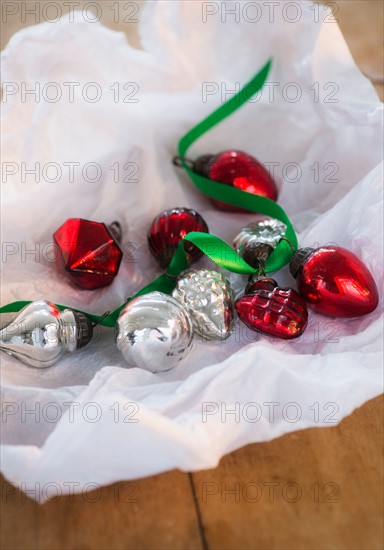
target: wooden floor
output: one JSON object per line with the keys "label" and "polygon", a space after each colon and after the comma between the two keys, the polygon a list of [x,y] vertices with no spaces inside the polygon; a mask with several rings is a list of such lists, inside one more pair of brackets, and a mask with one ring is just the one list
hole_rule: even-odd
{"label": "wooden floor", "polygon": [[5,481],[2,481],[1,550],[32,549],[255,549],[338,549],[383,549],[383,463],[382,458],[383,436],[383,399],[379,397],[369,402],[333,428],[308,430],[286,435],[271,442],[248,446],[225,457],[218,468],[193,474],[172,472],[132,482],[123,482],[81,495],[62,497],[41,507]]}
{"label": "wooden floor", "polygon": [[[369,402],[333,428],[305,430],[284,436],[271,442],[248,446],[225,457],[218,468],[191,474],[176,471],[132,482],[123,482],[81,495],[59,498],[42,506],[38,505],[2,478],[1,483],[1,544],[1,550],[36,549],[253,549],[373,550],[383,548],[383,398],[379,397]],[[357,63],[374,82],[379,93],[383,98],[383,54],[382,45],[383,5],[380,0],[343,0],[331,3],[339,6],[337,17]],[[16,30],[26,25],[14,19],[3,25],[2,47]],[[132,27],[128,33],[137,41],[136,30]],[[107,20],[108,25],[124,30]]]}

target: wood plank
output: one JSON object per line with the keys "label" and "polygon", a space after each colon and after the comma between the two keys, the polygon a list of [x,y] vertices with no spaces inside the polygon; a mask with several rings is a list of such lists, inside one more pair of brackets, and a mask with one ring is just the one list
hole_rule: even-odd
{"label": "wood plank", "polygon": [[270,442],[248,446],[225,457],[218,468],[193,474],[194,483],[208,547],[224,549],[307,549],[380,549],[384,548],[383,531],[383,463],[382,459],[383,439],[383,398],[379,397],[366,404],[335,427],[310,429],[286,435]]}
{"label": "wood plank", "polygon": [[[307,430],[287,435],[271,442],[248,446],[225,457],[218,468],[192,474],[199,514],[195,509],[188,476],[177,471],[133,482],[123,482],[81,495],[65,497],[40,506],[2,480],[1,523],[2,527],[1,548],[5,550],[25,549],[122,548],[204,548],[204,540],[209,548],[317,549],[337,548],[341,550],[360,548],[379,549],[383,547],[383,468],[382,457],[383,435],[383,397],[369,402],[334,428]],[[200,532],[199,515],[203,526],[203,538]]]}
{"label": "wood plank", "polygon": [[1,523],[1,534],[0,545],[3,550],[18,550],[31,549],[35,550],[112,549],[179,549],[198,550],[202,548],[200,528],[195,508],[189,475],[176,471],[131,482],[122,482],[91,491],[86,490],[81,495],[61,496],[56,500],[40,505],[28,498],[2,478],[1,485],[2,493],[0,519]]}

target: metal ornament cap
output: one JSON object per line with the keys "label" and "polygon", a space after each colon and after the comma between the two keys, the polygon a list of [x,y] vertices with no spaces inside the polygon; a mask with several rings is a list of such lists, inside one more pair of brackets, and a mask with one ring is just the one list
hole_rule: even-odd
{"label": "metal ornament cap", "polygon": [[235,318],[234,298],[233,292],[227,279],[219,272],[206,269],[189,269],[180,274],[177,280],[175,288],[173,292],[173,297],[184,306],[191,317],[195,332],[205,339],[212,340],[224,340],[228,338],[232,332]]}
{"label": "metal ornament cap", "polygon": [[291,259],[289,265],[289,269],[291,274],[294,278],[298,278],[297,277],[304,264],[307,260],[315,251],[315,249],[309,247],[305,247],[298,250],[294,253]]}
{"label": "metal ornament cap", "polygon": [[61,312],[54,303],[41,300],[33,302],[22,309],[14,320],[0,331],[0,349],[27,365],[38,368],[46,368],[54,365],[64,353],[73,352],[84,346],[91,340],[93,331],[90,320],[83,314],[67,309]]}
{"label": "metal ornament cap", "polygon": [[264,263],[270,255],[274,249],[270,245],[261,243],[253,242],[255,243],[250,243],[245,245],[241,254],[241,256],[247,264],[256,269],[262,268]]}
{"label": "metal ornament cap", "polygon": [[208,176],[209,174],[210,165],[211,165],[213,160],[215,159],[215,155],[211,154],[207,154],[199,157],[194,161],[193,166],[193,170],[197,173],[204,176]]}
{"label": "metal ornament cap", "polygon": [[265,276],[253,276],[249,281],[245,289],[245,295],[251,295],[258,292],[260,289],[273,291],[277,286],[278,288],[278,283],[273,279],[269,277]]}
{"label": "metal ornament cap", "polygon": [[159,292],[151,292],[130,301],[121,312],[116,325],[116,343],[118,348],[127,362],[138,367],[154,373],[166,371],[176,366],[192,349],[194,332],[191,319],[185,309],[174,299],[169,295]]}
{"label": "metal ornament cap", "polygon": [[[90,319],[84,314],[80,312],[73,312],[76,325],[76,342],[77,350],[87,345],[91,339],[93,334],[93,327]],[[73,311],[71,310],[64,310],[67,311]]]}

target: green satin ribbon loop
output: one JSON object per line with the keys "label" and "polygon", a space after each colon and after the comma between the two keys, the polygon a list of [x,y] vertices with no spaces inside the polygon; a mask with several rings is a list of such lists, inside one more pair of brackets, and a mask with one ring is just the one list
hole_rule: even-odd
{"label": "green satin ribbon loop", "polygon": [[[264,197],[254,195],[233,187],[210,180],[194,172],[188,165],[185,159],[186,152],[193,143],[209,130],[234,112],[259,91],[264,85],[268,76],[271,65],[270,59],[259,73],[244,86],[237,94],[189,131],[180,141],[178,149],[182,165],[198,189],[209,197],[244,209],[275,218],[286,224],[287,228],[285,237],[291,244],[282,240],[265,262],[265,272],[271,272],[276,271],[288,263],[292,255],[292,250],[296,250],[298,245],[294,229],[285,211],[275,202]],[[184,248],[184,240],[191,242],[220,267],[239,274],[255,274],[259,271],[250,266],[226,243],[214,235],[197,232],[192,232],[187,235],[176,250],[166,273],[161,275],[134,295],[130,299],[155,291],[159,291],[170,294],[175,284],[176,277],[183,271],[189,267]],[[87,313],[77,309],[71,308],[78,312],[85,313],[93,323],[108,327],[114,326],[120,313],[125,306],[126,302],[108,315],[96,315]],[[18,312],[31,301],[17,301],[0,308],[0,313]],[[61,311],[69,306],[57,305]]]}
{"label": "green satin ribbon loop", "polygon": [[269,60],[261,70],[234,96],[183,136],[179,143],[178,151],[182,165],[198,189],[210,198],[251,211],[278,219],[287,225],[285,237],[291,244],[285,241],[281,241],[266,262],[266,272],[278,271],[288,263],[292,255],[292,250],[297,250],[298,245],[296,233],[287,215],[281,206],[267,198],[251,194],[236,188],[206,178],[196,173],[191,169],[186,160],[186,154],[191,145],[212,128],[229,116],[262,89],[267,79],[273,60]]}

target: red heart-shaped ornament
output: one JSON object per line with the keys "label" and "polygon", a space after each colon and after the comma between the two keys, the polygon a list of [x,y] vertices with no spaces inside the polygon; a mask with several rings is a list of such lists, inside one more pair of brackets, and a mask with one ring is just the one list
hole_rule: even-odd
{"label": "red heart-shaped ornament", "polygon": [[251,329],[257,331],[284,339],[290,339],[299,337],[305,329],[308,321],[308,314],[305,300],[294,290],[290,288],[280,288],[275,280],[268,278],[261,278],[248,286],[246,290],[247,294],[237,301],[235,305],[240,320]]}

